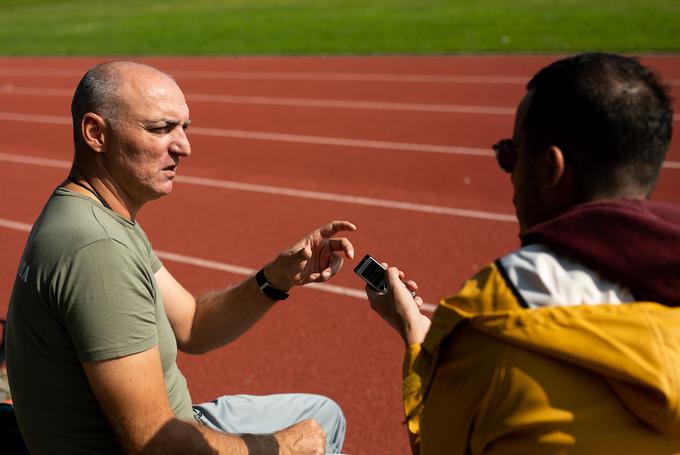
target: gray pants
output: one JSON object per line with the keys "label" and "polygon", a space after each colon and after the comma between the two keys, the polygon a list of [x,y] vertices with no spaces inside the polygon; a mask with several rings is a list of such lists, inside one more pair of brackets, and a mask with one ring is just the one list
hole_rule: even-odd
{"label": "gray pants", "polygon": [[306,419],[313,419],[322,426],[326,434],[326,453],[339,453],[342,447],[346,426],[345,420],[341,410],[335,402],[323,396],[307,394],[278,394],[265,396],[243,395],[223,396],[211,402],[194,405],[194,410],[199,421],[213,430],[235,434],[247,433],[256,434],[271,434]]}

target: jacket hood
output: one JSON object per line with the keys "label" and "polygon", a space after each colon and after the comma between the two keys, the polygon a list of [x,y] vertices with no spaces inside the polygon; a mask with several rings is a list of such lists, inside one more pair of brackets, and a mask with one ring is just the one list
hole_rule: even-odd
{"label": "jacket hood", "polygon": [[619,199],[593,202],[576,206],[557,217],[532,228],[521,237],[523,245],[543,243],[626,286],[631,290],[638,300],[649,300],[672,306],[680,306],[680,207],[670,204],[632,199]]}
{"label": "jacket hood", "polygon": [[467,320],[475,329],[506,342],[561,360],[592,371],[604,377],[627,409],[638,418],[661,433],[680,434],[680,309],[667,307],[654,303],[634,303],[623,305],[608,305],[557,307],[547,307],[530,310],[523,309],[499,311],[475,315],[467,313],[463,308],[447,307]]}

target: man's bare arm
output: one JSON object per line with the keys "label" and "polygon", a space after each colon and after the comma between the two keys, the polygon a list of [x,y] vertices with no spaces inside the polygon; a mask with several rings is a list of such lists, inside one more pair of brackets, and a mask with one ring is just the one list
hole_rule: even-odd
{"label": "man's bare arm", "polygon": [[[202,353],[223,345],[232,341],[249,329],[276,303],[261,292],[254,278],[250,277],[237,285],[194,298],[165,268],[161,268],[155,275],[164,303],[168,318],[172,326],[180,349],[192,353]],[[336,234],[343,231],[352,231],[356,229],[354,225],[345,221],[334,221],[313,231],[288,249],[280,253],[275,260],[264,268],[266,278],[277,289],[287,291],[294,286],[314,282],[320,282],[328,280],[338,272],[343,262],[341,254],[352,259],[354,251],[350,242],[345,238],[334,238]]]}
{"label": "man's bare arm", "polygon": [[84,364],[84,370],[100,405],[126,453],[135,454],[169,454],[178,453],[248,455],[248,450],[242,439],[237,436],[222,434],[196,424],[179,420],[174,415],[168,401],[160,360],[159,349],[157,346],[144,352],[115,359]]}
{"label": "man's bare arm", "polygon": [[276,303],[262,294],[253,276],[232,287],[206,293],[195,298],[163,267],[156,273],[155,277],[162,295],[167,315],[176,337],[179,349],[192,354],[200,354],[229,343],[245,332]]}
{"label": "man's bare arm", "polygon": [[116,359],[84,364],[84,370],[102,409],[109,421],[124,451],[133,455],[209,454],[214,455],[322,455],[325,447],[325,435],[320,425],[312,420],[306,420],[270,435],[251,435],[242,437],[214,431],[197,423],[176,419],[169,405],[161,368],[159,350],[157,346],[144,352]]}

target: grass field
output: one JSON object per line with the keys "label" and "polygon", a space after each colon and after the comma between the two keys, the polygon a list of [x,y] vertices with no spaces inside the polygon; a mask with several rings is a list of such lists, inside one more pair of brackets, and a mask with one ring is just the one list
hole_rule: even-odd
{"label": "grass field", "polygon": [[287,54],[515,52],[570,52],[580,50],[640,51],[680,51],[680,0],[318,0],[146,0],[102,1],[98,0],[0,0],[0,55],[182,54],[186,55]]}

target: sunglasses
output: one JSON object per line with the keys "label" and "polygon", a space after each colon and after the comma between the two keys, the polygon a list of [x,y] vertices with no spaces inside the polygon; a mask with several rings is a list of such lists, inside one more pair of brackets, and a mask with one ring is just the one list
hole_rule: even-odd
{"label": "sunglasses", "polygon": [[499,165],[504,172],[512,173],[516,164],[518,156],[518,146],[511,138],[507,138],[501,140],[492,146],[494,152]]}

